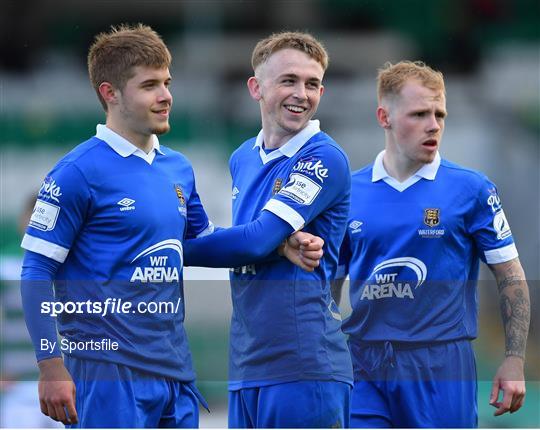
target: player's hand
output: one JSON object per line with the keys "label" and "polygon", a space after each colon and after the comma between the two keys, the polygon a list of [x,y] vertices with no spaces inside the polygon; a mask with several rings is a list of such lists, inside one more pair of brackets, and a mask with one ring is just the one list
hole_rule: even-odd
{"label": "player's hand", "polygon": [[[515,356],[507,356],[499,368],[493,380],[492,388],[489,403],[498,409],[494,413],[495,417],[501,415],[507,412],[513,413],[520,409],[524,402],[526,389],[525,390],[524,369],[524,362],[522,358]],[[499,392],[503,391],[503,396],[502,401],[499,401]]]}
{"label": "player's hand", "polygon": [[320,265],[320,260],[324,254],[323,250],[324,240],[317,236],[305,232],[299,231],[290,236],[287,240],[283,242],[278,251],[282,255],[286,257],[290,261],[304,270],[311,272]]}
{"label": "player's hand", "polygon": [[62,359],[58,357],[54,358],[43,360],[38,363],[40,370],[40,375],[38,389],[41,412],[54,420],[59,421],[66,425],[71,424],[75,424],[79,421],[75,407],[75,386],[69,373],[65,367]]}

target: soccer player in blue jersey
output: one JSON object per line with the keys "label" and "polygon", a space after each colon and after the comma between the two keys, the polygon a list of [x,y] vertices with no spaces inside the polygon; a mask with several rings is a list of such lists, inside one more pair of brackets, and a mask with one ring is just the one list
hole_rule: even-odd
{"label": "soccer player in blue jersey", "polygon": [[[123,26],[98,36],[89,51],[88,64],[90,79],[106,112],[106,124],[97,126],[97,134],[77,147],[61,159],[44,180],[22,245],[26,250],[21,278],[21,291],[25,316],[40,368],[39,399],[43,413],[68,425],[84,427],[198,427],[198,402],[205,403],[195,386],[190,352],[183,326],[184,312],[182,277],[184,240],[209,234],[213,228],[205,213],[196,190],[192,167],[184,156],[159,144],[156,136],[168,132],[172,99],[169,89],[171,55],[161,38],[148,26]],[[58,342],[56,328],[64,338]]]}
{"label": "soccer player in blue jersey", "polygon": [[[349,422],[349,405],[352,382],[352,364],[341,327],[341,317],[330,293],[329,281],[334,278],[337,268],[338,249],[345,232],[350,195],[350,174],[348,160],[341,148],[326,134],[320,130],[319,121],[312,120],[323,92],[322,80],[328,63],[328,56],[323,46],[309,34],[287,32],[272,35],[257,44],[252,55],[253,76],[247,82],[251,97],[259,103],[263,128],[259,134],[243,143],[231,156],[233,227],[202,238],[186,242],[186,265],[211,265],[236,268],[230,273],[233,308],[230,337],[229,384],[229,426],[246,428],[263,427],[347,427]],[[292,233],[302,229],[325,240],[325,252],[318,268],[312,272],[301,271],[284,259],[238,267],[241,258],[260,260]]]}
{"label": "soccer player in blue jersey", "polygon": [[348,334],[353,361],[355,381],[352,399],[351,427],[477,427],[477,390],[475,361],[471,341],[477,334],[477,310],[476,287],[480,259],[488,265],[497,280],[506,339],[505,359],[494,377],[490,401],[497,409],[495,415],[517,411],[523,404],[525,393],[523,368],[530,313],[528,288],[515,245],[494,184],[482,174],[441,159],[438,151],[444,130],[446,111],[445,88],[442,74],[419,62],[404,61],[394,65],[388,64],[379,72],[377,120],[385,132],[385,150],[378,155],[373,164],[353,174],[351,205],[347,231],[340,255],[340,278],[349,273],[352,314],[343,324],[343,331]]}

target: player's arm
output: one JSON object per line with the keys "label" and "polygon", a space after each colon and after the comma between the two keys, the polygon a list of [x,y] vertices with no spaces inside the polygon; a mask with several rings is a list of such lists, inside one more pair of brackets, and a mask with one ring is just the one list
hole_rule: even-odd
{"label": "player's arm", "polygon": [[210,235],[186,241],[184,245],[184,265],[189,266],[218,267],[236,267],[260,262],[277,248],[287,238],[294,232],[293,227],[287,222],[269,211],[262,211],[257,219],[249,223],[217,231]]}
{"label": "player's arm", "polygon": [[[77,423],[77,414],[75,408],[75,387],[62,361],[57,341],[56,321],[47,305],[54,302],[53,285],[57,270],[64,261],[88,214],[93,201],[93,197],[85,177],[80,169],[70,161],[62,160],[51,171],[42,184],[26,233],[23,238],[21,245],[26,250],[21,277],[21,290],[22,302],[25,319],[36,353],[40,374],[38,390],[41,409],[43,413],[58,421],[68,424]],[[66,408],[70,419],[66,415]]]}
{"label": "player's arm", "polygon": [[[276,247],[269,250],[253,247],[251,251],[266,253],[263,258],[254,259],[238,265],[252,264],[257,261],[269,261],[284,256],[294,264],[307,271],[312,271],[319,265],[319,261],[322,257],[324,241],[320,238],[305,232],[298,231],[283,239]],[[209,220],[195,186],[187,203],[188,209],[188,228],[186,234],[186,239],[199,239],[211,234],[215,234],[226,229],[214,226]],[[210,246],[203,241],[198,244],[186,242],[184,248],[184,254],[188,256],[186,265],[199,265],[205,267],[238,267],[236,266],[208,266],[213,263],[203,255],[196,256],[197,248],[190,250],[191,246]],[[252,238],[249,233],[254,231],[249,227],[247,226],[247,234],[244,230],[244,237],[248,240],[255,240],[257,244],[266,241],[263,234],[256,234]],[[190,264],[190,257],[197,258],[200,264]],[[273,228],[271,224],[266,226],[262,225],[261,228]],[[211,242],[215,239],[207,239],[207,242]],[[219,264],[217,260],[213,264]],[[242,246],[247,246],[247,242]],[[260,257],[256,255],[252,258]],[[232,235],[234,240],[234,232]]]}
{"label": "player's arm", "polygon": [[[524,362],[525,358],[526,343],[529,329],[530,313],[529,291],[524,272],[518,257],[506,262],[488,265],[495,277],[498,286],[500,306],[505,335],[505,359],[499,368],[494,378],[490,399],[490,404],[497,408],[494,414],[496,416],[509,412],[516,412],[523,405],[525,394]],[[500,389],[504,392],[502,401],[498,401]]]}
{"label": "player's arm", "polygon": [[27,327],[35,350],[40,372],[38,390],[40,405],[42,413],[65,424],[76,424],[78,420],[75,404],[75,386],[63,362],[58,344],[55,319],[51,314],[54,301],[53,286],[53,280],[60,263],[52,259],[30,251],[26,251],[21,276],[21,294],[23,311]]}
{"label": "player's arm", "polygon": [[290,236],[278,247],[277,252],[280,256],[284,256],[291,262],[306,271],[312,271],[320,265],[320,260],[324,253],[323,248],[324,244],[324,240],[319,237],[303,231],[297,231]]}

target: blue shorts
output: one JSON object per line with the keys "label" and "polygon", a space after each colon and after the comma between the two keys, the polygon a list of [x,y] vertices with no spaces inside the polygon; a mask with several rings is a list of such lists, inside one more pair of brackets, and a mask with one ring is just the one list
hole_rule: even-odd
{"label": "blue shorts", "polygon": [[453,428],[474,427],[478,426],[476,369],[473,349],[470,341],[465,340],[412,347],[388,342],[376,344],[350,344],[355,368],[355,383],[352,396],[351,417],[351,427],[360,428],[387,428],[392,427],[411,428],[428,427],[432,428],[449,427]]}
{"label": "blue shorts", "polygon": [[349,428],[351,386],[347,383],[331,381],[298,381],[259,387],[247,388],[229,392],[229,420],[228,424],[230,428]]}
{"label": "blue shorts", "polygon": [[198,401],[206,404],[193,383],[185,383],[150,374],[125,366],[107,362],[77,359],[66,355],[64,362],[73,379],[76,387],[76,408],[79,420],[78,424],[66,427],[79,428],[140,428],[147,427],[158,428],[197,428],[199,419]]}

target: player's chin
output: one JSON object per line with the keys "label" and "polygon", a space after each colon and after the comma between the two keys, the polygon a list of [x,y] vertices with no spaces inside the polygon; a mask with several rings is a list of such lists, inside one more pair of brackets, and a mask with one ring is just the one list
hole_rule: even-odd
{"label": "player's chin", "polygon": [[297,133],[305,128],[309,120],[309,118],[299,118],[298,120],[292,121],[287,121],[283,124],[283,128],[289,132],[293,133]]}
{"label": "player's chin", "polygon": [[425,151],[422,152],[418,157],[420,162],[427,164],[433,162],[436,156],[437,152],[436,148],[435,150]]}
{"label": "player's chin", "polygon": [[168,122],[153,127],[152,132],[153,134],[160,135],[164,134],[170,131],[170,126]]}

